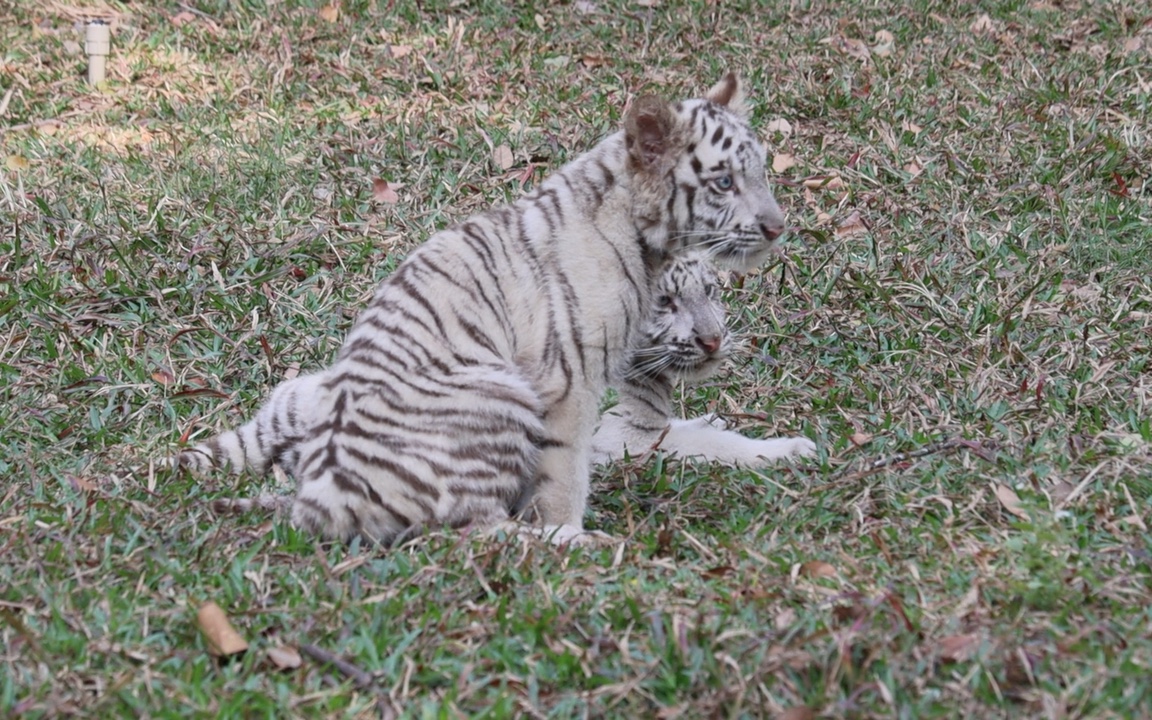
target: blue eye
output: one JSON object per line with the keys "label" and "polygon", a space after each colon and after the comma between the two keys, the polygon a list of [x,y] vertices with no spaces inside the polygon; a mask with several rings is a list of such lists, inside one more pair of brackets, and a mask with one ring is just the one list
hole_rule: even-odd
{"label": "blue eye", "polygon": [[717,188],[723,191],[726,191],[732,189],[734,182],[732,176],[730,175],[725,175],[715,178],[714,182]]}

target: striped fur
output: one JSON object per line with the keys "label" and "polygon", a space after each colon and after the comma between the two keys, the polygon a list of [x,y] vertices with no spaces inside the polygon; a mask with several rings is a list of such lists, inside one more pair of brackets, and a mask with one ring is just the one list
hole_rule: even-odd
{"label": "striped fur", "polygon": [[601,464],[623,459],[626,453],[637,454],[657,449],[684,457],[692,457],[738,467],[760,467],[779,459],[795,455],[811,455],[816,446],[805,438],[750,439],[726,429],[722,420],[713,416],[681,420],[673,417],[673,391],[678,381],[700,381],[712,375],[729,355],[734,341],[724,322],[725,312],[717,293],[715,271],[703,256],[688,254],[671,260],[654,289],[656,301],[644,328],[644,339],[633,352],[631,364],[624,378],[616,385],[620,402],[604,415],[593,439],[593,461]]}
{"label": "striped fur", "polygon": [[705,98],[669,104],[652,96],[639,97],[625,115],[624,130],[609,137],[541,183],[536,190],[510,206],[496,207],[429,238],[386,279],[352,328],[331,368],[284,383],[273,396],[296,399],[296,407],[265,408],[250,425],[178,454],[178,464],[200,471],[223,465],[266,469],[270,460],[280,460],[299,485],[291,517],[297,526],[331,539],[359,535],[385,543],[425,525],[493,527],[518,514],[570,538],[581,530],[588,488],[588,470],[599,399],[609,380],[623,372],[649,309],[652,285],[665,259],[701,247],[716,261],[746,271],[768,256],[785,223],[765,179],[764,150],[745,122],[740,81],[730,73]]}

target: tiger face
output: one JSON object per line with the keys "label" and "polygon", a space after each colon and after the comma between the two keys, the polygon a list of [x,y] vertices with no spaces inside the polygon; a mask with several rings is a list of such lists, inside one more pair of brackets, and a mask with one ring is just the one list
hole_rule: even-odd
{"label": "tiger face", "polygon": [[704,249],[715,262],[744,273],[760,265],[775,249],[777,240],[785,231],[785,220],[766,179],[766,150],[748,125],[742,84],[736,75],[730,72],[702,98],[667,105],[651,95],[638,98],[626,120],[627,142],[639,175],[650,178],[641,184],[642,190],[661,191],[665,205],[658,210],[666,229],[666,249],[673,254],[688,249]]}
{"label": "tiger face", "polygon": [[731,352],[732,340],[724,321],[725,315],[724,307],[720,301],[715,271],[704,252],[695,252],[670,259],[655,285],[653,308],[643,327],[643,340],[634,353],[628,377],[653,377],[667,373],[688,381],[701,380],[712,375]]}

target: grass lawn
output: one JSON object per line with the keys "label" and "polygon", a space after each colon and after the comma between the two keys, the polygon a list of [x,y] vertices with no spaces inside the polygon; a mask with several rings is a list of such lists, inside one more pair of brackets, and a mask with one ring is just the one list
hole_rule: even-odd
{"label": "grass lawn", "polygon": [[[423,717],[1152,718],[1152,13],[1138,3],[1047,2],[608,0],[561,2],[345,0],[336,9],[292,0],[122,2],[0,0],[0,716]],[[804,433],[822,447],[818,459],[758,474],[651,457],[598,474],[587,525],[627,539],[619,550],[567,550],[435,533],[388,552],[358,545],[327,549],[268,514],[215,517],[210,501],[275,489],[272,477],[191,477],[146,469],[184,443],[241,423],[285,374],[326,365],[378,281],[432,231],[513,196],[617,128],[627,99],[646,90],[681,99],[704,91],[727,67],[741,70],[753,89],[754,122],[773,154],[777,195],[793,226],[783,259],[732,283],[724,295],[746,348],[713,382],[684,392],[685,413],[720,412],[752,436]],[[82,28],[85,6],[114,17],[107,83],[86,86]],[[196,622],[205,601],[220,605],[251,648],[229,662],[213,658]]]}

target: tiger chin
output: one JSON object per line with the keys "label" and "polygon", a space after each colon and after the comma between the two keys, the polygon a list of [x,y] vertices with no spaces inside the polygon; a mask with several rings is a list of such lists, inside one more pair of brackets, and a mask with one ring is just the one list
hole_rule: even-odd
{"label": "tiger chin", "polygon": [[715,416],[681,419],[673,417],[674,388],[679,381],[696,382],[712,376],[730,355],[734,342],[725,322],[725,309],[718,296],[715,271],[706,258],[694,253],[672,259],[657,283],[654,306],[645,324],[642,342],[633,350],[632,361],[623,377],[615,384],[619,403],[605,413],[593,438],[593,462],[601,465],[658,449],[683,458],[697,459],[734,467],[763,468],[779,460],[812,455],[817,450],[814,442],[802,437],[754,439],[726,429],[724,422]]}
{"label": "tiger chin", "polygon": [[581,541],[599,400],[610,381],[625,371],[649,311],[660,270],[668,260],[695,249],[726,267],[747,272],[769,257],[786,224],[765,177],[765,150],[748,125],[743,83],[730,72],[702,98],[669,102],[649,94],[636,99],[626,111],[622,129],[557,171],[514,204],[492,208],[436,234],[414,250],[380,286],[352,327],[334,362],[326,369],[282,383],[250,423],[178,453],[173,462],[198,472],[219,468],[267,470],[278,461],[298,484],[290,515],[294,525],[328,539],[349,540],[357,535],[386,545],[424,526],[496,529],[519,517],[533,520],[524,530],[562,543]]}

